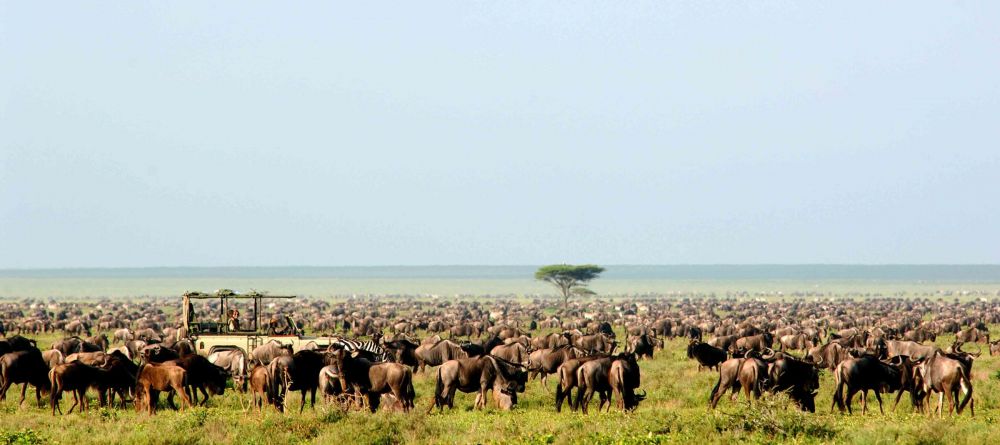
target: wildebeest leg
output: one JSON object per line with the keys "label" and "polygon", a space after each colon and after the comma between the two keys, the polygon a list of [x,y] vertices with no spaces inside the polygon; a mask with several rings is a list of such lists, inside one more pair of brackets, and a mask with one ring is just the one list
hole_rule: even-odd
{"label": "wildebeest leg", "polygon": [[22,405],[26,397],[26,392],[28,385],[28,383],[24,383],[22,387],[21,395],[19,403],[19,406]]}
{"label": "wildebeest leg", "polygon": [[147,393],[148,400],[147,401],[148,406],[148,410],[151,415],[155,413],[160,391],[157,390],[149,386]]}
{"label": "wildebeest leg", "polygon": [[72,391],[71,391],[73,395],[73,403],[67,413],[68,414],[72,414],[73,411],[77,406],[79,402],[79,398],[78,393],[74,390]]}
{"label": "wildebeest leg", "polygon": [[852,405],[853,398],[857,391],[858,390],[854,389],[848,388],[847,394],[845,402],[848,413],[852,415],[853,414]]}
{"label": "wildebeest leg", "polygon": [[904,391],[903,389],[900,389],[897,393],[894,404],[892,410],[894,413],[900,401]]}
{"label": "wildebeest leg", "polygon": [[85,411],[89,411],[89,400],[86,396],[87,387],[79,389],[79,395],[82,402],[81,407],[81,411],[79,411],[81,414]]}
{"label": "wildebeest leg", "polygon": [[317,387],[316,389],[315,387],[311,389],[311,408],[315,408],[316,395]]}
{"label": "wildebeest leg", "polygon": [[866,413],[867,407],[867,398],[868,390],[866,389],[862,389],[861,391],[862,413],[863,417]]}
{"label": "wildebeest leg", "polygon": [[[581,404],[582,411],[584,414],[588,414],[588,408],[594,394],[594,388],[588,387],[584,393],[582,397]],[[579,393],[577,397],[580,397]],[[599,410],[600,412],[600,405]]]}
{"label": "wildebeest leg", "polygon": [[[172,391],[168,391],[166,399],[167,404],[174,410],[178,410],[178,408],[175,403],[173,399],[174,397],[174,392]],[[181,392],[185,398],[187,397],[186,392],[182,391]]]}
{"label": "wildebeest leg", "polygon": [[875,389],[874,393],[879,405],[880,411],[881,414],[884,415],[882,400],[880,396],[880,391]]}
{"label": "wildebeest leg", "polygon": [[939,401],[937,409],[938,414],[939,418],[943,417],[943,405],[944,401],[945,391],[941,391],[939,394]]}
{"label": "wildebeest leg", "polygon": [[[204,386],[203,386],[199,388],[202,394],[202,402],[199,404],[202,406],[207,406],[207,402],[209,397],[209,394],[206,387]],[[197,391],[194,389],[192,389],[192,393],[194,393]],[[195,403],[197,403],[197,400],[195,400]]]}

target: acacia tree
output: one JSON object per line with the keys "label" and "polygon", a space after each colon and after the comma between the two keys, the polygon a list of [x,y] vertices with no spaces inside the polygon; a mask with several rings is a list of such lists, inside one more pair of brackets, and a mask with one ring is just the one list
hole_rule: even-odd
{"label": "acacia tree", "polygon": [[605,269],[599,266],[590,264],[584,265],[578,265],[559,264],[540,267],[535,274],[535,279],[548,282],[557,287],[564,299],[564,306],[568,308],[568,301],[571,295],[592,295],[595,293],[585,287],[588,282],[598,277]]}

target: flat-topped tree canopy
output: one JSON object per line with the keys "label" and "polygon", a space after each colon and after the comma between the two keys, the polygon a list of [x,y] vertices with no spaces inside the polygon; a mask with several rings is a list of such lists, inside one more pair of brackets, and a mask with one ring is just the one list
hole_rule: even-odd
{"label": "flat-topped tree canopy", "polygon": [[181,296],[193,299],[235,298],[237,299],[246,298],[282,298],[286,299],[291,298],[298,298],[294,295],[270,295],[263,292],[252,290],[249,293],[241,294],[229,289],[219,289],[212,293],[209,293],[197,291],[190,291],[186,292]]}

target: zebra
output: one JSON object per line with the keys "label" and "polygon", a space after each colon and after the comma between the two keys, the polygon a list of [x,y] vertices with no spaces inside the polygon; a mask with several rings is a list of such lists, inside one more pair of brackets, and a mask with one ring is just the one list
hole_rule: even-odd
{"label": "zebra", "polygon": [[372,354],[376,362],[391,362],[395,359],[393,355],[388,352],[375,340],[363,340],[349,339],[338,337],[334,337],[330,344],[331,347],[338,347],[343,348],[346,352],[363,351]]}

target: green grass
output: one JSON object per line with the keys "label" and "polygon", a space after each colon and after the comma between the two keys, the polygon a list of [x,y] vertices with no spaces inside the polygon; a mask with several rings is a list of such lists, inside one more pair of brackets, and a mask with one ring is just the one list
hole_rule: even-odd
{"label": "green grass", "polygon": [[[1000,379],[997,371],[1000,360],[984,355],[974,366],[976,417],[929,418],[912,413],[905,395],[897,412],[891,412],[891,396],[885,396],[887,415],[880,415],[872,396],[869,414],[860,416],[860,402],[855,399],[856,415],[848,416],[830,412],[832,378],[828,372],[823,373],[816,414],[801,413],[779,396],[770,396],[750,408],[741,396],[735,403],[724,397],[716,411],[707,410],[707,397],[718,373],[696,370],[696,364],[685,359],[685,341],[673,340],[651,361],[641,361],[642,387],[649,396],[634,413],[555,413],[553,406],[554,378],[544,390],[537,381],[530,382],[518,408],[510,413],[495,410],[471,411],[474,395],[458,393],[454,411],[426,413],[433,384],[432,373],[416,375],[417,409],[409,414],[348,412],[320,403],[298,415],[298,396],[290,397],[292,407],[286,415],[267,408],[263,414],[245,410],[246,397],[231,391],[212,399],[208,407],[176,412],[166,409],[153,416],[137,414],[134,410],[93,409],[87,413],[52,417],[47,406],[41,409],[30,402],[19,408],[16,404],[19,393],[12,390],[0,407],[0,443],[130,443],[225,443],[240,444],[301,443],[557,443],[828,443],[993,443],[1000,434]],[[47,347],[57,336],[39,337],[40,346]],[[951,338],[943,335],[937,343],[947,345]],[[69,406],[64,397],[63,410]]]}

